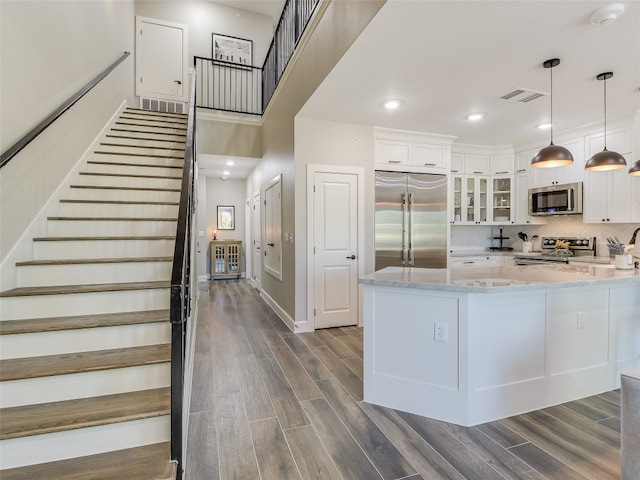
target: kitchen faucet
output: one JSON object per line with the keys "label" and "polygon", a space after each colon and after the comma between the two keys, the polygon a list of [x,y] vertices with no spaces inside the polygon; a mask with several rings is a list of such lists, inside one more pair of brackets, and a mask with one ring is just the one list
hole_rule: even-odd
{"label": "kitchen faucet", "polygon": [[631,244],[635,245],[636,239],[636,237],[639,231],[640,231],[640,227],[634,231],[631,239],[629,242],[630,246]]}

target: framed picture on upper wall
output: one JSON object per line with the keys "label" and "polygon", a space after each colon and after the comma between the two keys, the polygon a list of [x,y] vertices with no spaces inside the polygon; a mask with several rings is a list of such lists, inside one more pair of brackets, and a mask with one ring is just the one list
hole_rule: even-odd
{"label": "framed picture on upper wall", "polygon": [[252,40],[212,33],[212,59],[215,60],[233,63],[245,66],[252,66]]}
{"label": "framed picture on upper wall", "polygon": [[235,230],[235,206],[225,206],[217,205],[217,230]]}

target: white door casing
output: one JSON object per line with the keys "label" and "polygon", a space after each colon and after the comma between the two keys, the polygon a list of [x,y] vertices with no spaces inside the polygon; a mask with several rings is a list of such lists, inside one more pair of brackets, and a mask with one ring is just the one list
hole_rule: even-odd
{"label": "white door casing", "polygon": [[261,286],[261,267],[262,263],[261,236],[261,196],[259,190],[253,197],[251,215],[251,244],[253,251],[252,272],[250,277],[254,287],[260,290]]}
{"label": "white door casing", "polygon": [[262,247],[264,258],[264,271],[268,273],[279,280],[282,280],[282,208],[281,210],[282,175],[279,174],[265,187],[263,204],[264,206],[264,229]]}
{"label": "white door casing", "polygon": [[314,329],[358,324],[360,305],[358,278],[362,273],[363,263],[358,256],[364,251],[362,244],[363,201],[362,182],[364,173],[359,168],[309,166],[308,174],[309,204],[309,226],[310,258],[308,264],[308,288],[309,318],[314,318]]}
{"label": "white door casing", "polygon": [[186,102],[188,90],[188,26],[181,24],[137,16],[136,25],[136,95],[140,96]]}

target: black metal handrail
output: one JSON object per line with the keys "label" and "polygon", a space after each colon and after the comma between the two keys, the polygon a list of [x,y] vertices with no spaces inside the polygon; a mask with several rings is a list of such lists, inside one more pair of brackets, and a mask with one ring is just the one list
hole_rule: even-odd
{"label": "black metal handrail", "polygon": [[198,96],[198,107],[237,113],[260,115],[264,113],[309,22],[321,0],[287,0],[284,7],[262,67],[255,67],[195,56],[194,61],[194,69],[199,73]]}
{"label": "black metal handrail", "polygon": [[130,52],[124,52],[119,58],[79,90],[61,105],[52,113],[3,153],[0,157],[0,169],[6,164],[41,133],[99,83],[124,60],[130,55]]}
{"label": "black metal handrail", "polygon": [[184,427],[183,422],[185,373],[186,333],[187,323],[191,313],[192,220],[195,208],[194,189],[194,177],[196,157],[195,152],[195,124],[196,86],[197,72],[193,72],[188,114],[188,121],[180,199],[170,289],[171,356],[171,459],[177,462],[177,480],[181,480],[183,469],[183,437]]}

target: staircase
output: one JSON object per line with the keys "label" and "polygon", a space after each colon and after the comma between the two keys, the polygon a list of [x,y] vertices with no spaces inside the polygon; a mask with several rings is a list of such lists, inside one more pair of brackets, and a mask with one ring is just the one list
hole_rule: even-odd
{"label": "staircase", "polygon": [[0,476],[3,480],[24,479],[116,479],[155,480],[175,478],[175,464],[170,461],[170,354],[169,289],[186,133],[187,116],[126,108],[122,112],[83,167],[59,206],[57,214],[47,218],[48,236],[33,239],[33,258],[17,263],[15,288],[0,293]]}

